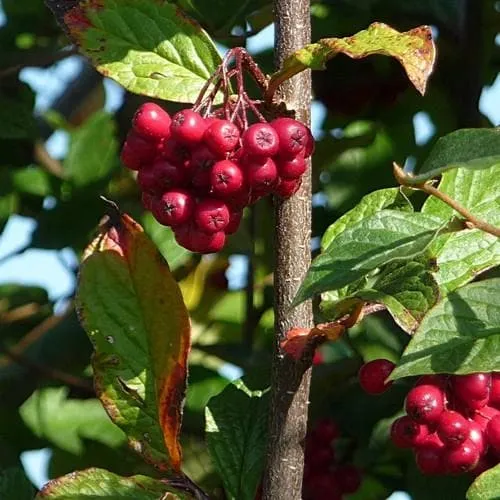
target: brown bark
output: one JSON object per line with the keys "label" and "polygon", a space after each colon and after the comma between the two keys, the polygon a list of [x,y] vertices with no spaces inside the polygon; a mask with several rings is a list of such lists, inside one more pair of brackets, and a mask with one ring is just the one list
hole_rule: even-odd
{"label": "brown bark", "polygon": [[[275,329],[276,343],[273,363],[271,387],[271,404],[269,430],[268,459],[263,482],[264,498],[275,500],[293,500],[301,498],[304,452],[303,448],[307,422],[310,375],[310,360],[296,362],[282,353],[279,344],[289,329],[296,326],[307,327],[312,326],[312,306],[309,301],[293,309],[289,308],[291,302],[310,265],[311,207],[311,178],[309,169],[303,180],[302,186],[298,193],[288,200],[276,200],[275,277]],[[274,9],[276,33],[275,54],[278,69],[288,55],[310,42],[310,2],[306,0],[275,0]],[[309,125],[310,121],[311,79],[309,71],[305,71],[282,84],[279,95],[286,102],[288,109],[296,110],[296,118]]]}

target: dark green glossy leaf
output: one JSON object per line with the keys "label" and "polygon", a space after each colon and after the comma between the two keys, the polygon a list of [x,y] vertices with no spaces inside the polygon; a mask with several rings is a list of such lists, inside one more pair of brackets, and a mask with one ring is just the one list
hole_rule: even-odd
{"label": "dark green glossy leaf", "polygon": [[268,392],[250,390],[241,379],[228,386],[220,395],[211,399],[206,410],[206,434],[208,447],[216,467],[224,483],[226,493],[230,499],[239,500],[253,500],[260,482],[265,460],[268,406]]}
{"label": "dark green glossy leaf", "polygon": [[472,283],[451,293],[434,307],[426,316],[404,352],[397,367],[390,377],[394,379],[410,376],[435,373],[449,373],[464,374],[477,372],[498,370],[500,359],[500,278]]}

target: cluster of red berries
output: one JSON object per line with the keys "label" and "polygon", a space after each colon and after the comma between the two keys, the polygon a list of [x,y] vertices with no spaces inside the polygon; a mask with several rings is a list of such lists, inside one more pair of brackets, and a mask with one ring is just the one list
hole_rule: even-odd
{"label": "cluster of red berries", "polygon": [[[413,388],[408,392],[405,402],[406,415],[395,420],[391,428],[391,438],[394,444],[401,448],[410,448],[414,450],[417,465],[423,474],[459,474],[467,472],[477,475],[500,463],[500,373],[476,373],[465,375],[426,375],[419,378]],[[384,392],[391,384],[385,381],[395,365],[386,359],[379,359],[362,365],[359,374],[360,384],[367,393],[374,394]]]}
{"label": "cluster of red berries", "polygon": [[362,479],[359,469],[353,465],[344,461],[339,461],[336,455],[336,449],[335,445],[340,436],[339,428],[332,419],[321,419],[308,433],[306,439],[303,491],[303,499],[308,500],[341,500],[344,494],[352,494],[359,489]]}
{"label": "cluster of red berries", "polygon": [[237,232],[244,207],[271,193],[287,198],[297,191],[307,167],[307,158],[312,154],[314,142],[309,129],[294,119],[282,117],[272,121],[255,123],[242,131],[230,120],[213,117],[204,118],[192,109],[181,110],[171,118],[167,112],[154,103],[146,103],[137,110],[121,153],[122,162],[129,168],[138,171],[137,181],[141,190],[144,207],[152,212],[158,222],[173,229],[177,242],[189,250],[201,253],[217,252],[223,248],[227,235]]}

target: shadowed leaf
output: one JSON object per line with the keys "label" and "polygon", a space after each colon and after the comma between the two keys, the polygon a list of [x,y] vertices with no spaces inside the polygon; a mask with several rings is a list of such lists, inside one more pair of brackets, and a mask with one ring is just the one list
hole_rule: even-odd
{"label": "shadowed leaf", "polygon": [[180,470],[181,452],[178,440],[186,381],[186,363],[190,340],[190,327],[188,315],[179,288],[162,256],[137,223],[127,216],[116,213],[113,222],[105,226],[105,232],[95,239],[86,252],[80,274],[78,300],[78,309],[81,321],[95,347],[93,362],[97,393],[111,418],[127,434],[130,445],[148,461],[163,469]]}

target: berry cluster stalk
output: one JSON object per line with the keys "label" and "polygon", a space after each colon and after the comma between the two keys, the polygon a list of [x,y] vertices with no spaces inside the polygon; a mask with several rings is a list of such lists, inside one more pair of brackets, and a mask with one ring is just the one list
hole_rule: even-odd
{"label": "berry cluster stalk", "polygon": [[[310,376],[310,360],[295,361],[281,353],[280,342],[291,327],[312,327],[312,305],[308,301],[294,309],[290,309],[291,302],[310,265],[311,207],[311,171],[309,167],[303,178],[301,189],[288,200],[276,200],[275,282],[275,349],[272,373],[271,400],[268,447],[268,459],[263,482],[263,498],[267,500],[299,500],[301,496],[304,455],[303,447],[306,433]],[[275,43],[276,67],[280,68],[286,56],[310,42],[310,0],[274,0],[274,9],[276,39]],[[285,101],[288,109],[296,110],[296,118],[308,125],[310,121],[311,81],[310,71],[305,71],[286,82],[280,87],[279,97]]]}

